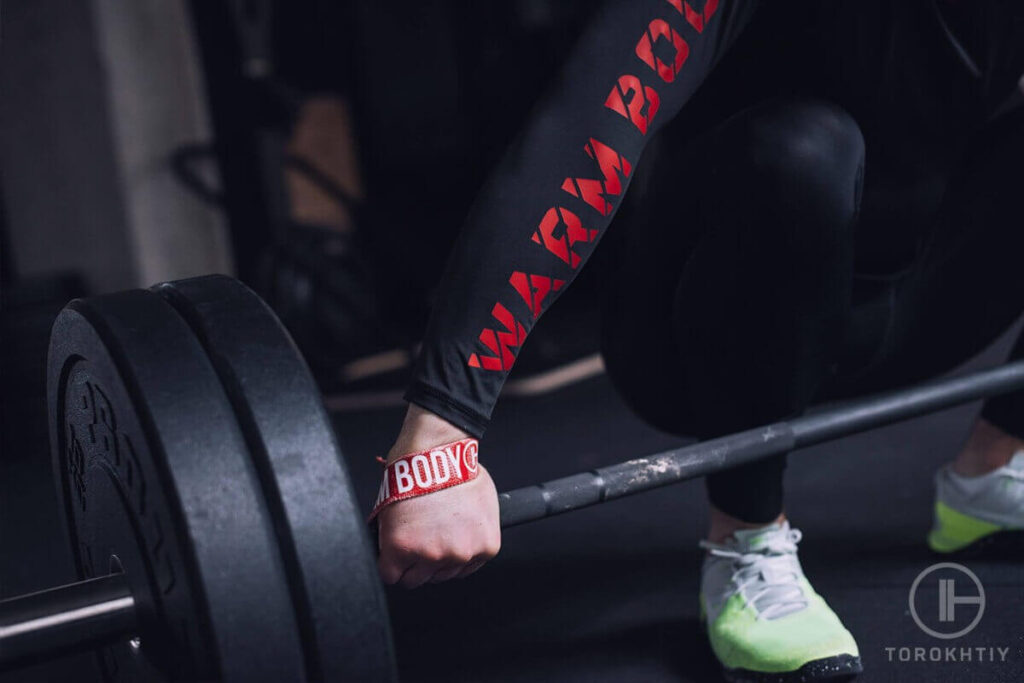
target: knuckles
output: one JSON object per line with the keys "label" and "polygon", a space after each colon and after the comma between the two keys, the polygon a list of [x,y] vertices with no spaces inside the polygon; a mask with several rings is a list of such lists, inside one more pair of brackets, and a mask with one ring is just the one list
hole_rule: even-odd
{"label": "knuckles", "polygon": [[500,543],[485,541],[470,543],[463,542],[458,545],[449,545],[441,542],[431,543],[428,539],[413,543],[396,541],[392,543],[382,543],[381,554],[385,558],[410,559],[429,564],[442,565],[465,565],[479,559],[491,559],[497,555],[500,549]]}
{"label": "knuckles", "polygon": [[449,560],[450,556],[446,549],[434,547],[427,547],[418,552],[418,557],[421,561],[429,564],[438,565],[444,564]]}
{"label": "knuckles", "polygon": [[381,563],[380,568],[380,575],[383,582],[388,585],[394,585],[402,577],[403,571],[400,567],[387,563]]}
{"label": "knuckles", "polygon": [[458,565],[463,566],[470,563],[477,556],[472,550],[464,549],[462,550],[454,550],[450,552],[447,559],[452,563]]}
{"label": "knuckles", "polygon": [[494,558],[500,552],[501,544],[500,540],[493,540],[486,544],[484,548],[483,555],[488,559]]}

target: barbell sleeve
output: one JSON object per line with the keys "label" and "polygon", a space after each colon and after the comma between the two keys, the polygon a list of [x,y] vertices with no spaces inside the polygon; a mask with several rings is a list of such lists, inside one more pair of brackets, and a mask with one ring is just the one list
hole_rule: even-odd
{"label": "barbell sleeve", "polygon": [[853,434],[979,399],[1024,389],[1024,361],[1018,361],[989,370],[930,382],[887,394],[855,400],[808,414],[790,421],[772,424],[609,466],[506,492],[499,494],[501,527],[507,528],[723,470],[768,456]]}
{"label": "barbell sleeve", "polygon": [[0,671],[15,668],[60,655],[93,648],[122,639],[132,634],[136,626],[135,603],[128,585],[123,574],[117,573],[0,601]]}

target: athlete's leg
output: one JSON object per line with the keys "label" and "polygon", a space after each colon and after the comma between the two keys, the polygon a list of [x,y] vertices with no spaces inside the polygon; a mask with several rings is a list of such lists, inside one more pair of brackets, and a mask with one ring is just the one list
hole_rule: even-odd
{"label": "athlete's leg", "polygon": [[[1020,204],[1020,180],[1024,175],[1024,112],[990,126],[972,141],[967,154],[948,182],[933,229],[912,271],[889,292],[889,315],[875,318],[887,321],[877,359],[854,381],[843,381],[844,393],[861,393],[916,382],[952,368],[979,352],[1012,324],[1024,310],[1024,279],[1021,275],[1024,246]],[[938,472],[934,525],[927,542],[935,551],[945,552],[959,551],[980,542],[1011,537],[1001,531],[1024,528],[1024,449],[1024,392],[988,400],[980,419],[953,464]],[[1024,358],[1024,341],[1018,340],[1011,356]],[[870,320],[857,309],[851,319],[857,321]]]}
{"label": "athlete's leg", "polygon": [[[643,212],[621,228],[627,230],[606,318],[604,347],[609,373],[626,400],[642,417],[666,431],[709,438],[802,412],[828,373],[836,354],[849,305],[852,272],[853,238],[864,152],[860,131],[850,116],[832,105],[810,101],[772,101],[734,116],[669,164],[657,164],[649,199],[657,210]],[[730,533],[741,521],[760,525],[778,518],[782,509],[782,476],[785,460],[779,456],[708,477],[709,496],[718,513],[716,534]]]}
{"label": "athlete's leg", "polygon": [[[977,465],[990,468],[999,461],[1006,461],[1014,454],[1024,449],[1024,390],[988,399],[979,419],[979,425],[982,429],[989,428],[997,432],[1001,442],[986,450],[978,459]],[[1018,333],[1017,342],[1010,354],[1010,360],[1024,360],[1024,333]],[[970,458],[970,454],[966,453],[962,458],[966,465]],[[1018,305],[1018,310],[1024,309],[1024,299]]]}
{"label": "athlete's leg", "polygon": [[[838,348],[849,307],[853,256],[852,229],[857,210],[864,147],[858,127],[847,114],[831,106],[812,102],[776,101],[745,111],[725,123],[674,162],[682,165],[682,173],[657,175],[654,198],[661,209],[621,227],[628,229],[606,324],[605,353],[609,373],[629,403],[646,419],[669,431],[709,437],[802,412],[828,373]],[[803,575],[796,553],[800,534],[781,518],[784,457],[775,457],[708,477],[713,519],[701,573],[701,607],[713,651],[732,679],[810,680],[861,671],[856,641]]]}

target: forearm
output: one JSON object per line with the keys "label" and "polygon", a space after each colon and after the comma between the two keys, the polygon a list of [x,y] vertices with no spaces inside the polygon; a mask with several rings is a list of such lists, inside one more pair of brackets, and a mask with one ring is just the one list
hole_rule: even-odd
{"label": "forearm", "polygon": [[647,140],[680,109],[752,13],[753,2],[706,2],[701,11],[680,0],[615,0],[606,4],[574,49],[549,95],[537,106],[529,122],[481,192],[449,259],[408,398],[465,432],[479,436],[485,428],[497,396],[523,342],[537,320],[580,271],[619,206]]}

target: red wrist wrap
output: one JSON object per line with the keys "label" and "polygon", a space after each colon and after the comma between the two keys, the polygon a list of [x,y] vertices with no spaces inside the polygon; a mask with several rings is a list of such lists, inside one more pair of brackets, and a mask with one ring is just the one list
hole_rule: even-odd
{"label": "red wrist wrap", "polygon": [[478,443],[476,439],[468,438],[420,452],[405,455],[385,467],[383,479],[375,505],[367,521],[372,521],[383,508],[396,502],[434,492],[471,481],[476,478],[478,471]]}

